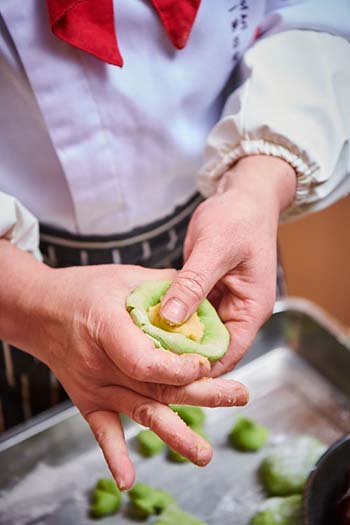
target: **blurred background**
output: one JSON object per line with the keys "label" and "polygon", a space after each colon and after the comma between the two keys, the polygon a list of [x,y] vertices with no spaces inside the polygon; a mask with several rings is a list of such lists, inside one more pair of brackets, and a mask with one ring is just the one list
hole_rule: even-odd
{"label": "blurred background", "polygon": [[350,201],[348,196],[325,210],[308,216],[297,221],[280,226],[279,236],[282,258],[286,273],[288,291],[289,295],[295,295],[307,298],[315,302],[348,327],[350,334]]}

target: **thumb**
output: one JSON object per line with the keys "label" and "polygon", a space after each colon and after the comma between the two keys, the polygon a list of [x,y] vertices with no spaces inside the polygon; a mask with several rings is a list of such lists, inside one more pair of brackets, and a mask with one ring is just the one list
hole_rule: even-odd
{"label": "thumb", "polygon": [[161,311],[161,316],[172,324],[180,324],[187,320],[196,310],[201,302],[205,299],[211,290],[215,285],[228,271],[228,257],[224,257],[222,253],[224,250],[219,251],[214,249],[213,243],[205,242],[195,244],[195,245],[182,270],[178,272],[172,284],[162,300]]}

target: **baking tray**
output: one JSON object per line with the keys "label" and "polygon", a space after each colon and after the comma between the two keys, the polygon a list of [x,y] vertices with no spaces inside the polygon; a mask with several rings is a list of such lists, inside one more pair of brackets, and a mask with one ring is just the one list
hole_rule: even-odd
{"label": "baking tray", "polygon": [[[140,428],[132,422],[126,423],[126,435],[136,469],[138,480],[169,491],[178,501],[181,507],[212,525],[246,525],[255,509],[264,496],[256,475],[258,465],[266,452],[266,448],[257,453],[237,453],[227,445],[227,435],[237,414],[243,413],[265,423],[271,430],[270,444],[283,439],[286,434],[305,433],[314,435],[329,444],[350,430],[349,410],[350,390],[350,343],[345,331],[322,311],[304,300],[291,299],[277,302],[273,316],[260,331],[252,348],[240,367],[228,375],[247,384],[251,394],[251,401],[246,408],[205,409],[207,413],[206,430],[214,447],[214,458],[206,468],[199,468],[189,464],[172,464],[162,455],[148,459],[141,458],[136,450],[134,437]],[[5,436],[0,443],[0,525],[92,525],[87,513],[89,492],[98,478],[109,474],[101,453],[93,439],[87,426],[73,406],[66,404],[53,412],[49,412],[37,422]],[[126,512],[126,504],[119,515],[103,519],[100,523],[104,525],[123,525],[132,523]]]}

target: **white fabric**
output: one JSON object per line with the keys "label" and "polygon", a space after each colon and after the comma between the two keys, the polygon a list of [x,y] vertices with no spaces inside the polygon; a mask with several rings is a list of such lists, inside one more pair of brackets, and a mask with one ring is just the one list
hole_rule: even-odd
{"label": "white fabric", "polygon": [[[294,39],[291,48],[281,51],[277,40],[293,33],[282,33],[298,26],[344,35],[350,34],[350,26],[347,22],[348,0],[337,0],[337,9],[331,9],[328,0],[222,0],[213,6],[212,0],[203,0],[187,47],[180,51],[173,49],[156,14],[146,0],[118,0],[115,5],[118,39],[125,63],[124,69],[104,64],[99,60],[64,43],[51,34],[44,3],[33,0],[1,0],[0,39],[0,190],[16,197],[42,222],[76,233],[95,234],[120,233],[161,218],[170,213],[176,205],[186,200],[196,190],[196,174],[202,162],[202,153],[207,135],[220,118],[228,89],[232,90],[231,73],[240,57],[252,45],[257,28],[263,33],[261,42],[245,55],[252,69],[252,79],[260,78],[261,93],[257,97],[255,105],[269,107],[276,94],[275,80],[288,60],[301,77],[303,88],[295,91],[295,99],[287,101],[300,110],[300,118],[308,120],[303,113],[303,100],[317,95],[319,87],[323,90],[324,106],[319,117],[315,106],[309,129],[313,131],[326,118],[336,132],[328,145],[328,134],[320,139],[329,161],[320,176],[332,179],[322,185],[327,196],[339,181],[327,168],[332,164],[342,130],[342,115],[334,113],[333,77],[327,75],[325,70],[334,71],[332,54],[321,45],[322,60],[316,45],[307,54],[312,62],[312,75],[305,74],[304,50],[293,53]],[[281,147],[300,164],[302,160],[316,173],[319,160],[303,135],[294,136],[295,125],[289,135],[287,118],[282,132],[286,142],[268,143],[268,154],[274,154],[273,147]],[[256,120],[257,126],[268,125],[275,139],[280,132],[269,125],[266,114],[263,121]],[[240,103],[240,95],[234,95],[228,105],[235,114],[235,103]],[[212,171],[205,169],[207,177],[215,178],[220,170],[211,164]],[[250,137],[247,153],[262,139],[258,137]],[[243,146],[243,141],[230,144],[230,150]],[[213,136],[218,147],[220,133],[217,129]],[[340,39],[325,36],[330,43]],[[335,80],[338,98],[340,81]],[[325,87],[316,86],[317,82],[326,82]],[[281,33],[263,40],[268,34]],[[305,155],[300,157],[300,143]]]}
{"label": "white fabric", "polygon": [[40,260],[41,260],[41,255],[38,249],[39,235],[38,223],[35,217],[13,197],[1,192],[0,193],[0,238],[4,238],[19,248],[30,253]]}
{"label": "white fabric", "polygon": [[241,67],[246,73],[247,78],[239,89],[228,99],[222,119],[209,136],[205,163],[200,171],[199,186],[205,196],[212,194],[225,171],[241,158],[248,155],[265,154],[282,158],[294,167],[298,175],[297,190],[294,202],[281,219],[294,217],[305,211],[314,211],[330,204],[350,191],[350,44],[343,38],[312,31],[289,31],[271,36],[258,42],[246,53]]}
{"label": "white fabric", "polygon": [[260,26],[262,32],[270,35],[274,33],[296,29],[314,30],[349,38],[350,30],[350,4],[349,0],[266,0],[266,9],[264,18]]}
{"label": "white fabric", "polygon": [[[2,82],[10,84],[7,91],[14,92],[14,83],[27,93],[32,87],[40,113],[37,120],[44,120],[54,149],[45,144],[35,149],[41,153],[32,159],[28,156],[16,170],[17,145],[9,140],[7,147],[0,145],[0,157],[4,159],[4,173],[0,173],[0,188],[19,197],[44,222],[81,234],[111,234],[124,232],[166,216],[179,204],[185,202],[196,190],[196,172],[200,165],[207,135],[220,116],[224,103],[223,90],[234,67],[231,22],[237,14],[229,12],[232,0],[223,0],[219,8],[212,9],[212,0],[203,0],[186,48],[180,51],[174,49],[155,11],[146,0],[117,0],[115,7],[118,40],[125,64],[122,69],[106,64],[58,39],[51,32],[44,3],[33,0],[1,0],[1,11],[31,85],[19,69],[13,79],[12,68],[0,67]],[[264,2],[259,0],[240,34],[239,51],[246,49],[251,42],[258,22],[263,15]],[[37,124],[32,130],[32,116],[23,110],[22,122],[27,117],[27,127],[38,142],[42,140]],[[11,115],[8,119],[11,133],[21,137],[22,133]],[[57,191],[45,190],[45,197],[36,189],[46,187],[49,178]],[[59,209],[56,204],[58,193],[63,199]],[[5,103],[0,111],[7,112]],[[21,179],[26,179],[22,188]]]}

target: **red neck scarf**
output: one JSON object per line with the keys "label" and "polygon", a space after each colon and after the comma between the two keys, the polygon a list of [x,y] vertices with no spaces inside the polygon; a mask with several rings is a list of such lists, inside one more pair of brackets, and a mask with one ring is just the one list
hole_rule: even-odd
{"label": "red neck scarf", "polygon": [[[124,62],[118,46],[116,30],[114,23],[113,0],[47,0],[51,29],[55,35],[70,44],[97,57],[104,61],[121,67]],[[201,0],[151,0],[173,45],[178,49],[184,48],[189,37]]]}

